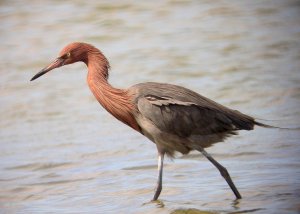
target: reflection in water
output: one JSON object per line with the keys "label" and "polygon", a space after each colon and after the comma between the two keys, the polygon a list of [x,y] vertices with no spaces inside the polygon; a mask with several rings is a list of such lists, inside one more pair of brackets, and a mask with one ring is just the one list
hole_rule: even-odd
{"label": "reflection in water", "polygon": [[196,209],[192,209],[192,208],[190,209],[178,209],[171,212],[171,214],[214,214],[217,212],[203,211]]}
{"label": "reflection in water", "polygon": [[107,213],[261,213],[295,213],[299,212],[300,172],[300,134],[298,130],[283,130],[258,128],[252,132],[242,132],[224,143],[220,143],[209,149],[213,156],[228,169],[244,198],[237,202],[216,169],[198,153],[192,153],[172,161],[166,161],[160,207],[148,202],[153,197],[153,186],[156,181],[156,156],[155,145],[114,119],[99,106],[86,85],[86,69],[83,64],[70,65],[47,74],[39,81],[33,83],[28,80],[51,60],[63,46],[73,41],[84,41],[93,44],[102,50],[111,62],[112,68],[110,80],[114,86],[124,88],[139,82],[150,81],[168,82],[185,86],[230,107],[259,118],[272,120],[267,122],[277,126],[299,127],[300,115],[300,74],[300,38],[299,5],[298,1],[200,1],[141,1],[137,2],[123,1],[119,3],[108,1],[47,1],[40,2],[6,1],[0,3],[2,50],[0,54],[1,92],[0,149],[0,213]]}

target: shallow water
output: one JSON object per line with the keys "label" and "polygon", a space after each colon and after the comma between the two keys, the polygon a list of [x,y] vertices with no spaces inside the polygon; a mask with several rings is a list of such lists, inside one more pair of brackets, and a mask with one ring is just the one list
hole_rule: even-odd
{"label": "shallow water", "polygon": [[195,153],[171,161],[167,159],[163,179],[164,184],[160,204],[150,203],[156,181],[156,147],[144,137],[117,121],[100,107],[86,85],[86,67],[81,63],[58,69],[33,82],[28,82],[31,77],[54,58],[62,47],[71,41],[84,41],[93,44],[102,50],[112,64],[110,80],[114,86],[124,88],[139,82],[150,81],[168,82],[188,87],[225,105],[256,117],[271,120],[262,122],[285,127],[300,127],[300,6],[299,1],[138,1],[100,1],[52,1],[0,1],[0,36],[1,40],[0,67],[1,118],[0,125],[0,213],[171,213],[177,211],[205,211],[213,213],[298,213],[300,209],[300,130],[257,129],[251,132],[243,131],[238,135],[207,150],[228,169],[244,199],[235,201],[232,192],[214,167],[199,154]]}

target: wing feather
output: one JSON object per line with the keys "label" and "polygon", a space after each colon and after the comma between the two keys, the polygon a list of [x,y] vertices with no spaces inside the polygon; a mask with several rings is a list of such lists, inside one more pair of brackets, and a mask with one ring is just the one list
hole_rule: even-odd
{"label": "wing feather", "polygon": [[161,131],[166,132],[171,134],[175,134],[181,137],[187,137],[191,135],[208,135],[225,132],[226,131],[233,130],[232,121],[224,115],[220,113],[210,109],[201,107],[194,103],[178,101],[174,99],[162,98],[152,96],[148,95],[148,97],[140,98],[138,102],[138,109],[142,115],[153,122]]}
{"label": "wing feather", "polygon": [[225,133],[231,134],[235,134],[235,131],[243,129],[248,130],[252,130],[255,123],[253,118],[244,114],[221,105],[188,89],[176,85],[155,83],[144,83],[133,86],[133,89],[137,91],[135,101],[138,107],[139,112],[145,117],[153,122],[161,131],[177,135],[181,137],[188,137],[192,135],[217,135],[219,134],[225,136]]}

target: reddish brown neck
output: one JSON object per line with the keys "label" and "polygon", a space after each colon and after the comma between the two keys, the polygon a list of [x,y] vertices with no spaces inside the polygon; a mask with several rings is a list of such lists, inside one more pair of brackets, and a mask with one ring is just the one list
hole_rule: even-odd
{"label": "reddish brown neck", "polygon": [[133,116],[134,111],[136,111],[133,102],[132,104],[131,96],[127,90],[118,89],[111,86],[107,81],[108,77],[108,70],[109,66],[108,62],[102,53],[99,50],[98,53],[94,52],[88,55],[88,59],[86,63],[88,67],[88,72],[87,81],[90,89],[100,104],[109,112],[115,117],[119,120],[128,125],[134,129],[140,132],[140,129]]}

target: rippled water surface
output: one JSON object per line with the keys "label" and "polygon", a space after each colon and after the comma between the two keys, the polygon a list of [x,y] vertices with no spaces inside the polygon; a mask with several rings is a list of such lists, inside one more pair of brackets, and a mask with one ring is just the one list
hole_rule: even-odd
{"label": "rippled water surface", "polygon": [[62,47],[72,41],[84,41],[93,44],[102,50],[110,61],[112,67],[110,81],[115,87],[126,88],[135,83],[149,81],[168,82],[188,87],[223,104],[258,118],[269,119],[266,123],[287,127],[300,127],[300,2],[295,0],[261,1],[119,1],[5,1],[0,1],[0,35],[1,41],[0,64],[0,113],[0,213],[169,213],[190,209],[215,213],[300,213],[300,131],[257,128],[250,132],[243,131],[238,135],[207,150],[228,169],[244,199],[236,201],[230,189],[214,167],[198,153],[178,157],[174,161],[167,159],[164,174],[161,204],[148,203],[152,197],[156,180],[156,146],[142,136],[113,118],[97,103],[86,85],[86,67],[79,63],[58,69],[33,82],[28,82],[32,76],[56,57]]}

